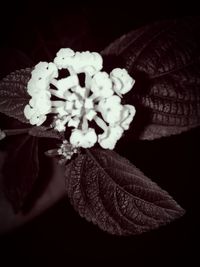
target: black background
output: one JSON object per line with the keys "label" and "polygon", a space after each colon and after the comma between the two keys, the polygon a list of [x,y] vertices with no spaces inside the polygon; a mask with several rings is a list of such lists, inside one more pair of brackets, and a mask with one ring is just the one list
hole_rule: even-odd
{"label": "black background", "polygon": [[[11,233],[1,237],[0,266],[11,266],[11,263],[20,266],[75,266],[79,264],[83,266],[113,266],[117,265],[124,266],[181,266],[184,262],[186,266],[196,266],[200,263],[198,254],[199,202],[200,189],[197,182],[200,178],[199,163],[200,142],[199,137],[200,130],[196,129],[181,135],[149,142],[145,141],[132,141],[124,138],[119,144],[117,148],[120,154],[128,158],[149,177],[170,193],[175,199],[187,212],[182,218],[166,226],[154,231],[137,236],[129,237],[121,237],[113,236],[103,232],[97,227],[85,221],[74,211],[68,200],[64,199],[30,223]],[[61,47],[70,47],[74,49],[100,51],[113,40],[128,31],[159,20],[185,17],[174,13],[178,5],[172,8],[163,2],[154,6],[143,4],[143,9],[133,2],[127,6],[122,2],[109,6],[99,2],[92,6],[82,4],[54,3],[43,2],[39,3],[33,1],[24,3],[10,3],[1,10],[1,34],[0,73],[1,77],[16,69],[31,66],[42,60],[52,60],[57,50]],[[168,15],[160,15],[165,10],[169,11]]]}

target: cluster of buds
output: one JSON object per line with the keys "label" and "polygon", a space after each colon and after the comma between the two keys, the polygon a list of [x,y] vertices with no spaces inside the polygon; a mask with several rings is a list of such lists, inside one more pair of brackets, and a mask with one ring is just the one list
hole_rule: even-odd
{"label": "cluster of buds", "polygon": [[67,161],[71,159],[73,155],[78,153],[79,152],[78,148],[74,147],[66,140],[65,139],[58,150],[57,149],[58,155],[62,158],[59,161],[60,164],[65,164],[66,162]]}

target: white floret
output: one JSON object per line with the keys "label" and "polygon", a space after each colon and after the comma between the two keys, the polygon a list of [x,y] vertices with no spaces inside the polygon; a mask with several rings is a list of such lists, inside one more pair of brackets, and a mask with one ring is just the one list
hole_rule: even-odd
{"label": "white floret", "polygon": [[124,105],[123,107],[122,114],[121,118],[120,125],[124,130],[128,130],[131,122],[132,122],[133,118],[135,115],[136,111],[134,106],[130,105]]}
{"label": "white floret", "polygon": [[109,76],[106,72],[97,72],[93,77],[91,81],[91,91],[92,91],[94,96],[96,97],[107,98],[113,95],[112,82]]}
{"label": "white floret", "polygon": [[114,68],[110,74],[111,80],[112,80],[114,84],[113,88],[116,93],[120,95],[123,94],[121,95],[125,94],[131,90],[133,86],[135,81],[134,80],[128,73],[126,69]]}
{"label": "white floret", "polygon": [[103,118],[106,122],[113,126],[120,121],[121,116],[121,112],[123,108],[123,107],[121,104],[121,98],[118,96],[114,95],[108,98],[102,99],[101,99],[98,105],[98,111],[100,111]]}
{"label": "white floret", "polygon": [[71,58],[75,55],[75,53],[72,49],[68,48],[63,48],[58,51],[54,60],[54,62],[57,66],[60,69],[65,68],[70,65],[68,63]]}
{"label": "white floret", "polygon": [[92,76],[93,75],[98,71],[102,69],[102,65],[103,61],[101,55],[97,53],[94,52],[92,53],[88,51],[84,52],[78,52],[74,53],[74,51],[68,48],[64,49],[61,49],[56,55],[56,59],[55,57],[54,62],[56,64],[59,69],[66,68],[71,69],[76,73],[86,72],[90,75]]}
{"label": "white floret", "polygon": [[102,134],[98,135],[98,141],[101,147],[103,147],[105,149],[109,149],[113,150],[117,142],[121,137],[123,133],[123,129],[119,126],[114,126],[116,127],[108,127],[106,131]]}
{"label": "white floret", "polygon": [[71,135],[70,138],[70,143],[75,147],[79,147],[88,148],[93,147],[97,140],[97,136],[94,130],[95,129],[89,128],[85,131],[78,129],[73,130]]}

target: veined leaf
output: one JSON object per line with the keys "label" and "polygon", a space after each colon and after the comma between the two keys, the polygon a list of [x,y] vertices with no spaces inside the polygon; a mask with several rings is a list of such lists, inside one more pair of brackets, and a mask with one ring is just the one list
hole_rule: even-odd
{"label": "veined leaf", "polygon": [[0,83],[0,112],[4,113],[6,115],[14,118],[19,120],[24,123],[29,123],[27,119],[25,118],[24,113],[24,109],[26,104],[28,104],[30,97],[27,92],[27,84],[31,76],[31,68],[26,68],[28,69],[22,69],[14,72],[5,77]]}
{"label": "veined leaf", "polygon": [[66,189],[71,202],[76,211],[83,217],[97,225],[103,230],[112,234],[123,235],[132,235],[139,234],[158,227],[167,223],[183,215],[184,211],[173,199],[167,192],[163,190],[155,183],[148,178],[139,170],[127,160],[113,151],[96,149],[90,149],[84,154],[79,156],[66,167]]}
{"label": "veined leaf", "polygon": [[139,139],[153,139],[180,133],[200,125],[200,92],[199,88],[200,84],[200,18],[188,18],[177,20],[159,22],[128,33],[117,40],[105,49],[101,54],[114,57],[117,57],[121,63],[121,67],[125,67],[136,80],[135,85],[128,96],[129,101],[136,106],[136,117],[133,123],[133,130]]}

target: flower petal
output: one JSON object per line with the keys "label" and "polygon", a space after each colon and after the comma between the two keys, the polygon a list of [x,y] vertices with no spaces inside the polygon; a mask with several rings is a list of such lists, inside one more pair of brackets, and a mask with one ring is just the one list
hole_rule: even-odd
{"label": "flower petal", "polygon": [[109,75],[105,72],[99,72],[95,74],[91,81],[91,90],[96,97],[107,98],[113,95],[112,85],[112,81],[110,80]]}
{"label": "flower petal", "polygon": [[130,105],[124,105],[123,108],[121,121],[120,125],[123,129],[128,130],[129,128],[130,123],[132,122],[133,118],[135,115],[136,111],[134,106]]}
{"label": "flower petal", "polygon": [[121,117],[121,112],[123,108],[123,107],[120,102],[121,102],[121,100],[119,96],[114,95],[110,97],[105,99],[101,99],[99,103],[97,108],[99,112],[101,112],[103,119],[107,122],[112,126],[113,126],[120,121]]}
{"label": "flower petal", "polygon": [[58,51],[54,60],[54,62],[57,66],[60,69],[64,68],[68,66],[68,63],[69,59],[74,58],[72,57],[76,54],[75,53],[72,49],[68,48],[63,48]]}
{"label": "flower petal", "polygon": [[109,149],[113,150],[117,142],[121,137],[123,133],[123,129],[119,126],[115,126],[117,127],[108,127],[107,131],[100,135],[98,135],[98,141],[102,148],[103,147],[105,149]]}
{"label": "flower petal", "polygon": [[115,69],[114,68],[110,74],[111,80],[112,80],[114,84],[113,88],[116,93],[119,94],[124,94],[131,90],[131,89],[133,86],[135,81],[134,80],[128,73],[126,69],[116,68]]}
{"label": "flower petal", "polygon": [[73,146],[78,147],[88,148],[93,147],[97,140],[97,136],[94,130],[95,129],[90,128],[86,130],[88,131],[83,131],[79,129],[74,129],[70,137],[70,142]]}

